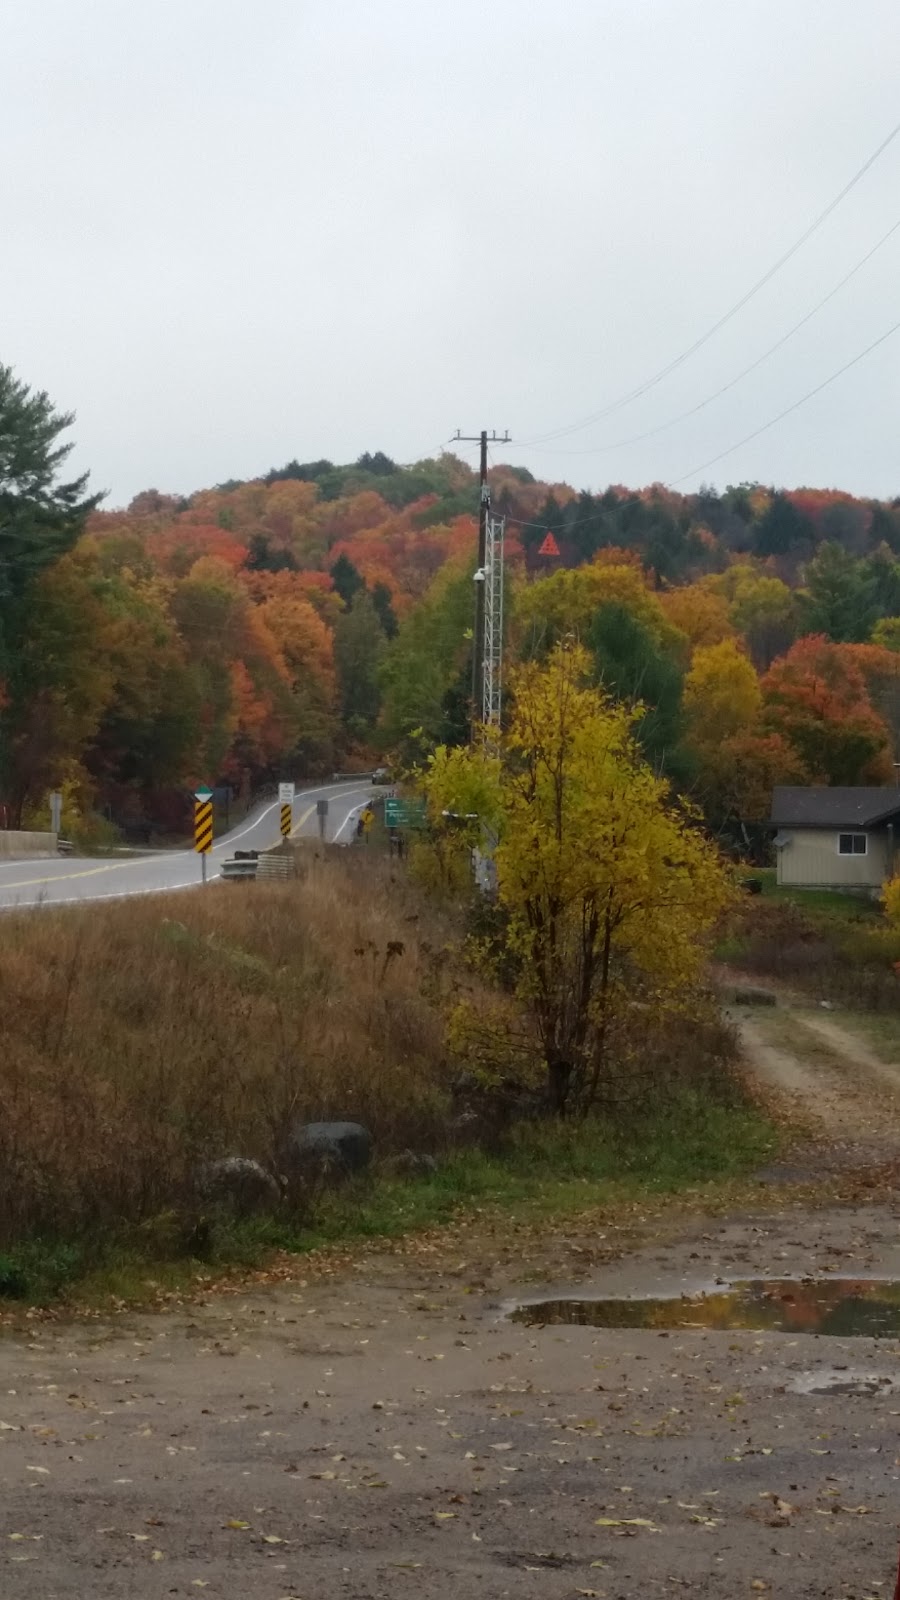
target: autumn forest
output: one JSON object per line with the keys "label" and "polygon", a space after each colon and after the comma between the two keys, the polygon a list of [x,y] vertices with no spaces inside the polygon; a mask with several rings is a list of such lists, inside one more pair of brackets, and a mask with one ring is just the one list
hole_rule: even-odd
{"label": "autumn forest", "polygon": [[[246,797],[280,776],[301,780],[391,757],[405,764],[466,738],[478,484],[472,467],[451,452],[402,467],[378,450],[349,465],[297,461],[179,498],[150,488],[123,510],[107,509],[83,481],[64,482],[66,418],[0,368],[0,653],[4,721],[2,795],[7,826],[43,816],[49,789],[62,788],[69,826],[100,818],[121,830],[182,830],[193,785],[202,778]],[[737,841],[765,819],[774,782],[890,782],[900,727],[900,501],[867,501],[830,489],[779,489],[753,483],[683,495],[659,485],[609,488],[597,496],[499,463],[490,468],[492,504],[507,520],[508,650],[512,659],[545,659],[559,640],[577,636],[610,697],[643,707],[638,736],[654,769],[695,800],[716,832]],[[540,554],[549,531],[559,556]]]}

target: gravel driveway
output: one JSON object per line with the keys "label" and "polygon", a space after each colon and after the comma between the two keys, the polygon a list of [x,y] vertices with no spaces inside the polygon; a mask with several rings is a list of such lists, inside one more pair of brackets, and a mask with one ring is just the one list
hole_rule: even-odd
{"label": "gravel driveway", "polygon": [[[426,1249],[371,1254],[335,1273],[147,1316],[10,1331],[0,1344],[0,1594],[30,1600],[184,1596],[306,1600],[500,1597],[667,1596],[889,1597],[896,1561],[900,1442],[900,1343],[788,1333],[529,1328],[508,1323],[500,1309],[520,1284],[533,1294],[535,1262],[513,1240],[467,1239],[462,1228]],[[592,1260],[592,1235],[544,1240],[542,1260],[600,1293],[650,1293],[736,1275],[882,1272],[900,1276],[898,1209],[887,1206],[654,1224],[655,1241],[605,1264]],[[815,1391],[837,1375],[847,1392]],[[857,1373],[873,1381],[855,1393]]]}

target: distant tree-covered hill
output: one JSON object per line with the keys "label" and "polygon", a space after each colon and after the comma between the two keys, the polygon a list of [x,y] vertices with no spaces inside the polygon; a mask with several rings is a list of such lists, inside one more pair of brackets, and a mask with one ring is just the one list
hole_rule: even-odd
{"label": "distant tree-covered hill", "polygon": [[[40,813],[50,788],[63,788],[69,815],[100,808],[117,821],[169,823],[199,778],[245,792],[280,775],[302,779],[391,750],[409,759],[466,736],[479,490],[473,469],[451,453],[403,466],[376,450],[349,464],[295,460],[259,475],[179,497],[148,489],[123,510],[99,510],[81,482],[52,491],[61,463],[48,458],[41,496],[10,479],[0,485],[0,644],[2,648],[2,806],[7,823]],[[780,781],[875,782],[890,776],[900,727],[900,501],[860,500],[839,491],[742,485],[681,495],[659,485],[591,494],[501,463],[490,471],[493,508],[507,520],[508,663],[544,653],[561,637],[576,637],[588,647],[595,675],[611,696],[644,706],[639,735],[655,764],[702,806],[711,825],[733,831],[765,817],[772,783]],[[6,394],[8,427],[21,425],[28,392]],[[540,554],[547,532],[554,534],[558,556]]]}

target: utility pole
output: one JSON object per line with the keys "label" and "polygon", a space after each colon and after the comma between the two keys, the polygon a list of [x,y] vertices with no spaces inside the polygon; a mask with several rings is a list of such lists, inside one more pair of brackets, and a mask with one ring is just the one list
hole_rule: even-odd
{"label": "utility pole", "polygon": [[480,711],[484,653],[485,602],[485,567],[487,551],[487,527],[490,510],[490,491],[488,483],[488,443],[510,443],[508,429],[501,436],[495,431],[482,430],[478,436],[464,436],[458,428],[453,442],[479,443],[480,447],[480,495],[477,564],[475,575],[475,598],[472,661],[471,720],[471,737],[474,742]]}

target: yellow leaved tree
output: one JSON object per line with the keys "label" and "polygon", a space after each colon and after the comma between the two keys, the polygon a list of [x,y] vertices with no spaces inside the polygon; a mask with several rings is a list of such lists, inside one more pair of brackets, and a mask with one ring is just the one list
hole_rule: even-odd
{"label": "yellow leaved tree", "polygon": [[881,897],[881,901],[887,921],[896,929],[900,926],[900,874],[889,880],[884,886]]}
{"label": "yellow leaved tree", "polygon": [[576,568],[562,568],[552,575],[521,586],[515,592],[512,610],[512,632],[522,657],[541,657],[547,648],[563,636],[585,637],[599,608],[612,605],[624,610],[666,650],[676,655],[688,644],[685,637],[667,616],[657,594],[650,588],[647,575],[633,563],[596,562]]}
{"label": "yellow leaved tree", "polygon": [[710,645],[696,648],[684,685],[684,707],[688,723],[689,740],[700,750],[717,750],[725,739],[753,729],[761,715],[762,695],[757,674],[751,662],[734,639],[725,639]]}
{"label": "yellow leaved tree", "polygon": [[[516,996],[533,1063],[542,1071],[548,1104],[558,1114],[589,1108],[605,1085],[610,1042],[616,1022],[642,1005],[677,1005],[683,989],[697,979],[705,955],[705,938],[732,895],[728,872],[688,811],[674,804],[667,785],[644,762],[633,734],[637,715],[589,684],[591,660],[581,647],[558,645],[545,665],[521,665],[511,678],[511,715],[489,750],[437,750],[424,781],[433,826],[466,829],[473,845],[488,831],[495,841],[498,926],[492,952]],[[478,1019],[469,1017],[469,1036],[478,1031]]]}

